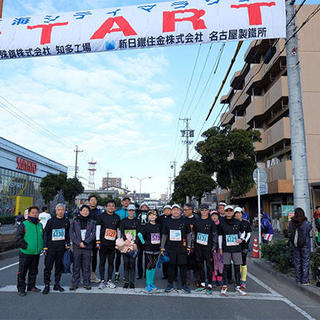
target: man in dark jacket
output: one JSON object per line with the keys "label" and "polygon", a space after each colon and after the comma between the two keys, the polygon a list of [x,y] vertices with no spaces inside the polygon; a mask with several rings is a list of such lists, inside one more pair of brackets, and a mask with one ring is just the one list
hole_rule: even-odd
{"label": "man in dark jacket", "polygon": [[19,257],[19,268],[17,280],[17,287],[19,296],[25,296],[26,283],[25,282],[26,275],[28,272],[28,283],[27,290],[34,292],[40,292],[41,290],[36,287],[36,279],[38,271],[38,267],[40,254],[43,248],[43,231],[42,226],[39,219],[39,208],[33,206],[28,208],[28,218],[22,223],[18,226],[16,238],[17,243],[20,248]]}
{"label": "man in dark jacket", "polygon": [[90,272],[91,256],[94,242],[96,234],[96,230],[95,221],[89,218],[90,210],[88,205],[83,205],[80,209],[80,214],[72,223],[70,227],[70,238],[72,242],[73,246],[74,259],[73,263],[73,267],[72,286],[69,290],[74,291],[78,288],[80,281],[80,270],[82,270],[83,281],[85,289],[90,290],[91,288],[89,284],[90,280]]}
{"label": "man in dark jacket", "polygon": [[44,246],[45,262],[44,277],[45,287],[42,293],[44,294],[48,294],[50,290],[51,272],[55,265],[55,284],[52,290],[63,292],[64,290],[60,285],[60,281],[63,268],[63,257],[66,249],[70,249],[70,238],[69,234],[70,222],[64,217],[65,211],[65,205],[61,203],[56,205],[55,212],[56,210],[56,216],[50,219],[47,223],[44,232]]}

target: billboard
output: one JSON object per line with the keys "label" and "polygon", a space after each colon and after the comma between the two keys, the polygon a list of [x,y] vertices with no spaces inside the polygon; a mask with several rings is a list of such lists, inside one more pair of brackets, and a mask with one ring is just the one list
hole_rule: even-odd
{"label": "billboard", "polygon": [[46,14],[39,16],[23,16],[0,19],[0,60],[33,57],[78,54],[83,53],[172,46],[260,39],[281,38],[286,36],[285,27],[285,0],[264,1],[260,0],[189,0],[187,1],[177,1],[104,9],[79,11],[66,13]]}

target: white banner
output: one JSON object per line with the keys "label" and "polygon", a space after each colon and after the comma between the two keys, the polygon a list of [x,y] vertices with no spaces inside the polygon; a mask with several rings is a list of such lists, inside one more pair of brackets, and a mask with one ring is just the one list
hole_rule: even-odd
{"label": "white banner", "polygon": [[285,0],[266,1],[262,0],[190,0],[186,1],[176,1],[134,6],[54,14],[32,17],[28,16],[0,19],[0,60],[17,58],[73,54],[142,48],[148,48],[180,45],[274,38],[280,38],[285,37]]}

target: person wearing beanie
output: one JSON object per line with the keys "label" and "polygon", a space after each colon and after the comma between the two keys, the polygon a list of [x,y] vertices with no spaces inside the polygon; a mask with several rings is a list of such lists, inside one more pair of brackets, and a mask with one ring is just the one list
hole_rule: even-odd
{"label": "person wearing beanie", "polygon": [[38,267],[40,254],[43,248],[43,229],[39,219],[39,208],[34,206],[28,208],[28,216],[26,220],[21,223],[18,227],[17,231],[16,238],[17,243],[20,248],[19,255],[19,262],[17,282],[18,296],[26,296],[26,276],[28,272],[28,279],[27,290],[33,292],[40,292],[41,290],[36,287],[36,279],[38,272]]}
{"label": "person wearing beanie", "polygon": [[[116,251],[116,240],[118,231],[120,227],[120,217],[114,213],[115,209],[115,200],[108,200],[106,204],[106,212],[103,213],[98,217],[96,225],[96,245],[99,250],[99,259],[100,257],[99,269],[100,277],[101,281],[99,285],[99,289],[103,289],[106,287],[113,289],[117,286],[112,282],[113,273],[114,269],[114,263]],[[108,272],[107,281],[105,281],[105,269],[106,261],[108,261]]]}
{"label": "person wearing beanie", "polygon": [[74,220],[71,224],[70,229],[70,238],[72,242],[73,246],[73,264],[72,285],[70,288],[71,291],[75,291],[79,287],[80,279],[80,273],[82,269],[83,284],[85,289],[90,290],[90,270],[92,250],[94,246],[94,242],[96,235],[96,225],[94,220],[90,218],[90,207],[86,205],[82,205],[80,209],[80,213]]}
{"label": "person wearing beanie", "polygon": [[66,249],[70,250],[70,238],[69,234],[70,224],[69,220],[65,218],[65,205],[61,203],[56,205],[55,212],[56,210],[56,215],[48,221],[44,230],[44,249],[45,259],[44,280],[45,286],[42,293],[47,295],[50,291],[51,273],[54,265],[55,269],[55,284],[52,290],[63,292],[64,290],[60,285],[61,276],[63,269],[63,257]]}
{"label": "person wearing beanie", "polygon": [[149,293],[154,290],[158,290],[158,288],[154,283],[154,278],[156,270],[157,261],[160,253],[161,225],[158,223],[156,221],[158,215],[157,210],[153,210],[148,212],[148,217],[149,223],[148,223],[141,227],[141,232],[138,233],[138,236],[145,249],[146,269],[146,291]]}
{"label": "person wearing beanie", "polygon": [[250,223],[247,220],[243,219],[243,212],[241,208],[237,206],[234,210],[234,217],[242,223],[244,230],[245,234],[244,239],[241,244],[242,264],[240,267],[241,281],[241,287],[244,289],[248,288],[247,287],[246,283],[247,273],[247,263],[246,265],[247,256],[249,249],[250,240],[252,231]]}

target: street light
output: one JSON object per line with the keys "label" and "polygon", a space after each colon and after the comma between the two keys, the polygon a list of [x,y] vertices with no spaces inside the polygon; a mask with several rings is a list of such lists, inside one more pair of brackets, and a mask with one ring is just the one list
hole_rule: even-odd
{"label": "street light", "polygon": [[151,177],[137,178],[139,177],[130,176],[131,179],[135,179],[139,180],[140,186],[140,190],[139,188],[140,192],[139,201],[141,202],[142,195],[141,194],[142,181],[146,179],[151,179]]}

